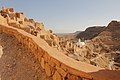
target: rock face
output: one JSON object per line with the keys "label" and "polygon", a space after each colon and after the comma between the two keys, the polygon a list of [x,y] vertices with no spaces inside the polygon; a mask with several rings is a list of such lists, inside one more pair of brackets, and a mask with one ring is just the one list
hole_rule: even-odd
{"label": "rock face", "polygon": [[[106,29],[98,36],[102,39],[103,43],[107,44],[105,45],[110,45],[112,50],[116,51],[119,50],[120,50],[120,22],[115,21],[111,21],[106,28]],[[107,40],[101,38],[103,35],[104,36],[105,36]],[[108,37],[108,38],[107,39],[107,37]]]}
{"label": "rock face", "polygon": [[83,40],[90,40],[99,35],[99,33],[101,33],[105,28],[105,26],[93,26],[95,27],[90,27],[85,30],[86,31],[81,32],[75,36],[77,37],[75,38],[79,38]]}
{"label": "rock face", "polygon": [[113,68],[118,69],[120,69],[120,61],[119,63],[120,55],[120,22],[116,21],[111,21],[106,28],[105,31],[104,31],[100,34],[98,35],[100,36],[98,36],[105,45],[109,46],[110,50],[110,59],[111,57],[114,62],[113,63]]}

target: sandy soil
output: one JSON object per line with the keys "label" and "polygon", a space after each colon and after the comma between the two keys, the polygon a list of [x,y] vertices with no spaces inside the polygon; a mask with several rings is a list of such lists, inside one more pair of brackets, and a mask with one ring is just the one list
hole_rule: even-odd
{"label": "sandy soil", "polygon": [[33,56],[32,53],[30,53],[27,49],[22,47],[20,43],[14,38],[16,37],[5,35],[7,34],[0,34],[0,80],[45,80],[46,78],[46,76],[44,70],[42,69],[41,68],[39,61],[34,58],[34,54]]}

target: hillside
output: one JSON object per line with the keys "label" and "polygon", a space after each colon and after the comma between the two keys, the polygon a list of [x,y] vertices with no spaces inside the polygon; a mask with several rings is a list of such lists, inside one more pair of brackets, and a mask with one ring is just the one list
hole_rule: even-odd
{"label": "hillside", "polygon": [[110,52],[109,56],[111,60],[112,58],[113,64],[113,68],[116,69],[120,69],[120,59],[119,61],[120,57],[120,22],[116,21],[111,21],[106,28],[105,31],[101,32],[98,37],[102,42],[104,44],[108,46],[109,46],[109,54]]}
{"label": "hillside", "polygon": [[83,40],[90,40],[99,35],[99,33],[101,33],[105,28],[105,26],[94,26],[92,27],[88,27],[85,31],[81,32],[75,36],[77,37],[75,38],[79,38]]}
{"label": "hillside", "polygon": [[118,69],[119,71],[120,67],[120,60],[119,62],[120,56],[120,22],[115,21],[111,21],[105,29],[97,36],[90,41],[84,46],[82,50],[80,50],[79,54],[84,55],[84,57],[85,57],[91,61],[91,64],[102,67],[110,69]]}

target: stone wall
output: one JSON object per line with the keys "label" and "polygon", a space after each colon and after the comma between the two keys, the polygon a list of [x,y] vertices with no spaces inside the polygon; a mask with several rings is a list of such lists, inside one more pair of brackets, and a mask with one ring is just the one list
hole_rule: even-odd
{"label": "stone wall", "polygon": [[7,23],[7,19],[0,15],[0,24],[3,25],[9,25]]}
{"label": "stone wall", "polygon": [[[10,35],[14,35],[18,40],[20,42],[24,45],[23,46],[27,47],[28,49],[32,51],[32,53],[34,53],[36,57],[37,58],[38,58],[41,63],[42,68],[45,69],[46,73],[48,76],[53,78],[53,80],[61,80],[61,79],[66,77],[67,73],[67,68],[66,70],[64,66],[66,65],[60,63],[60,62],[51,57],[47,54],[48,53],[44,51],[44,50],[37,46],[37,44],[31,39],[33,38],[30,38],[19,33],[17,31],[10,28],[9,29],[5,27],[0,27],[0,32],[2,32]],[[74,76],[72,77],[77,78],[77,75],[76,77]]]}
{"label": "stone wall", "polygon": [[75,60],[70,58],[63,54],[62,54],[56,50],[50,47],[43,39],[37,38],[37,37],[30,34],[20,29],[15,28],[10,26],[6,26],[0,25],[0,33],[6,33],[6,34],[15,36],[22,45],[32,52],[35,56],[40,62],[43,69],[45,70],[46,74],[50,79],[55,80],[110,80],[105,77],[103,77],[103,75],[98,77],[94,75],[89,74],[92,72],[96,72],[103,69],[99,68],[98,68],[94,66],[81,62],[75,61]]}

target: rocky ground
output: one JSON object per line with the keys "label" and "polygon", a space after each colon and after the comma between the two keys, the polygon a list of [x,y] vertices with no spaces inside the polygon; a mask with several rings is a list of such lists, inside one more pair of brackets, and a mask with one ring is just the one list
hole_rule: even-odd
{"label": "rocky ground", "polygon": [[34,55],[25,48],[21,46],[21,44],[14,38],[16,37],[5,35],[7,34],[0,34],[0,80],[43,80],[47,79],[44,71],[41,67],[39,61],[36,59],[35,59]]}

